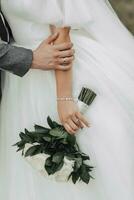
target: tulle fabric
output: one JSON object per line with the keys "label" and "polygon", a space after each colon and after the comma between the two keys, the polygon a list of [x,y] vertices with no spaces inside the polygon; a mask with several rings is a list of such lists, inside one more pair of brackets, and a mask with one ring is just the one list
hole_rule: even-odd
{"label": "tulle fabric", "polygon": [[[85,116],[90,120],[91,125],[91,129],[86,129],[77,135],[77,138],[82,150],[91,156],[91,164],[95,167],[92,174],[95,179],[91,181],[89,185],[81,184],[74,185],[69,183],[65,184],[61,184],[50,181],[42,177],[27,164],[21,157],[21,155],[15,152],[15,148],[10,146],[19,139],[18,135],[25,127],[32,130],[35,123],[46,126],[46,118],[49,114],[53,119],[59,121],[56,106],[56,94],[54,72],[49,72],[31,71],[22,79],[6,72],[3,91],[3,97],[1,107],[0,134],[0,159],[1,163],[0,168],[0,197],[5,200],[18,200],[18,195],[20,200],[37,200],[52,199],[59,200],[71,198],[78,200],[89,200],[90,197],[93,200],[102,200],[106,199],[113,200],[117,199],[128,200],[133,200],[133,172],[134,160],[133,156],[134,137],[133,132],[134,128],[133,103],[134,93],[127,91],[125,92],[124,86],[129,87],[131,92],[134,89],[134,82],[131,78],[131,75],[124,72],[119,66],[122,66],[122,62],[119,63],[112,59],[112,55],[107,53],[105,48],[88,38],[83,36],[72,33],[72,40],[77,53],[74,65],[74,81],[73,85],[74,91],[74,95],[77,96],[82,86],[86,86],[92,89],[97,93],[97,98]],[[116,73],[113,72],[112,68],[116,69]],[[122,83],[125,77],[125,84]],[[19,195],[21,191],[21,197]]]}
{"label": "tulle fabric", "polygon": [[[13,9],[19,16],[23,15],[24,18],[34,20],[44,24],[50,24],[55,25],[61,27],[70,26],[73,28],[81,28],[82,24],[86,24],[92,20],[92,17],[90,13],[90,9],[89,2],[86,0],[78,0],[80,1],[74,0],[44,0],[42,3],[42,0],[37,0],[39,1],[33,0],[23,0],[25,1],[18,0],[18,2],[14,4],[14,2],[10,2],[8,3],[13,5]],[[23,8],[27,8],[25,10],[25,17],[23,11],[22,13]],[[39,10],[43,12],[40,14]]]}
{"label": "tulle fabric", "polygon": [[[104,199],[113,200],[133,200],[134,194],[133,188],[134,182],[133,177],[134,159],[133,155],[134,147],[134,136],[133,132],[134,128],[134,65],[133,56],[134,40],[132,35],[126,30],[117,17],[108,1],[98,0],[79,1],[89,7],[92,20],[85,25],[86,21],[79,24],[78,30],[72,29],[70,34],[76,53],[73,69],[73,92],[74,96],[78,96],[82,86],[86,86],[97,92],[97,97],[85,116],[90,120],[91,125],[91,129],[85,129],[76,135],[82,150],[91,156],[91,164],[95,167],[93,173],[94,179],[87,185],[80,183],[74,185],[70,183],[66,184],[60,184],[46,180],[33,170],[21,157],[11,145],[19,139],[18,133],[26,127],[32,130],[35,123],[46,126],[46,118],[49,114],[53,119],[59,121],[56,105],[56,88],[54,72],[43,72],[39,70],[34,71],[30,70],[25,77],[21,78],[8,73],[3,76],[3,94],[0,115],[0,198],[4,200],[44,200],[52,199],[57,200],[66,200],[70,199],[79,200],[106,200]],[[50,11],[57,12],[55,19],[55,23],[59,23],[59,19],[64,14],[61,11],[64,2],[70,4],[66,10],[72,6],[73,12],[72,16],[77,10],[73,6],[77,1],[50,1],[40,0],[36,1],[26,0],[2,0],[2,9],[12,29],[16,45],[34,49],[39,45],[42,40],[50,34],[48,22],[54,22],[51,18]],[[80,18],[83,13],[78,11]]]}
{"label": "tulle fabric", "polygon": [[[122,55],[120,59],[124,59],[124,62],[129,62],[131,65],[134,50],[133,37],[128,30],[124,28],[124,27],[120,21],[108,0],[49,0],[43,0],[45,1],[39,0],[18,0],[17,2],[13,1],[8,1],[8,3],[11,8],[10,13],[13,12],[13,16],[23,17],[23,19],[36,22],[39,24],[50,24],[55,25],[61,27],[69,26],[73,29],[82,29],[88,33],[91,37],[104,45],[106,45],[109,51],[111,51],[114,56],[119,57],[122,52]],[[132,71],[134,67],[132,66],[128,70]],[[7,20],[10,22],[10,19]],[[6,10],[6,6],[4,9]]]}

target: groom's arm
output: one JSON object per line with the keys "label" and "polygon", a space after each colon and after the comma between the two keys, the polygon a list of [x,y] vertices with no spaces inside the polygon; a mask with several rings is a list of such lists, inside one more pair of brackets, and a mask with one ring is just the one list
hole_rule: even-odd
{"label": "groom's arm", "polygon": [[56,45],[52,45],[59,35],[58,33],[55,34],[50,36],[39,45],[34,51],[20,47],[13,46],[9,44],[5,43],[0,40],[0,70],[6,70],[11,72],[19,76],[24,76],[27,71],[31,68],[33,69],[48,70],[54,70],[56,69],[64,71],[70,69],[70,68],[69,64],[72,63],[74,52],[72,49],[72,43],[68,42],[62,44]]}
{"label": "groom's arm", "polygon": [[2,70],[6,70],[12,72],[12,73],[22,77],[23,76],[26,74],[31,67],[33,58],[33,52],[31,50],[20,47],[16,47],[9,44],[4,43],[0,43],[0,69]]}

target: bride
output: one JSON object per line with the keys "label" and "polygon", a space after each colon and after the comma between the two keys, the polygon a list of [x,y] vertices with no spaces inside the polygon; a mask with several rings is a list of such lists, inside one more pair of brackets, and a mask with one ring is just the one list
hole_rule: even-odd
{"label": "bride", "polygon": [[[134,174],[133,170],[134,166],[134,158],[133,154],[134,148],[134,92],[134,40],[132,35],[127,31],[118,18],[107,0],[5,0],[1,0],[3,12],[11,27],[15,41],[15,45],[36,49],[40,42],[52,32],[59,32],[59,36],[55,43],[59,43],[67,41],[73,42],[76,56],[71,70],[64,72],[59,71],[51,72],[45,72],[31,69],[23,79],[6,72],[3,82],[3,96],[1,105],[0,130],[0,198],[3,200],[67,200],[71,199],[78,200],[133,200],[134,196]],[[78,141],[83,151],[90,155],[92,164],[95,167],[93,171],[94,180],[91,180],[88,185],[80,182],[75,185],[71,183],[56,183],[39,176],[21,157],[12,146],[18,139],[19,132],[24,130],[24,128],[32,129],[35,123],[39,124],[46,125],[46,118],[49,114],[54,119],[61,122],[70,134],[77,134]],[[97,97],[85,116],[80,113],[74,100],[78,95],[83,85],[86,86],[97,93]]]}

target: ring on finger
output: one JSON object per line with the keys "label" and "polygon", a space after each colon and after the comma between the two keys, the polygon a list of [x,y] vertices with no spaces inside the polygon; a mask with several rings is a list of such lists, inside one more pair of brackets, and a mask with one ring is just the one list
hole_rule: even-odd
{"label": "ring on finger", "polygon": [[67,61],[66,58],[64,58],[63,61],[64,65]]}
{"label": "ring on finger", "polygon": [[74,117],[71,119],[73,120],[75,124],[79,125],[80,124],[80,120],[78,118]]}
{"label": "ring on finger", "polygon": [[75,122],[76,124],[80,124],[78,123],[80,122],[78,118]]}
{"label": "ring on finger", "polygon": [[78,127],[79,125],[79,128],[84,128],[84,127],[80,119],[79,120],[76,116],[72,116],[74,117],[72,118],[74,122]]}

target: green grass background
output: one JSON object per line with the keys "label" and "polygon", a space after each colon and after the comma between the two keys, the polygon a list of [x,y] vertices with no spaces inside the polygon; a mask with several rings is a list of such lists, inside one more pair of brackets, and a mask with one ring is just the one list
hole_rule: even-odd
{"label": "green grass background", "polygon": [[130,31],[134,34],[134,0],[109,0],[113,7],[117,13],[118,15],[121,20]]}

